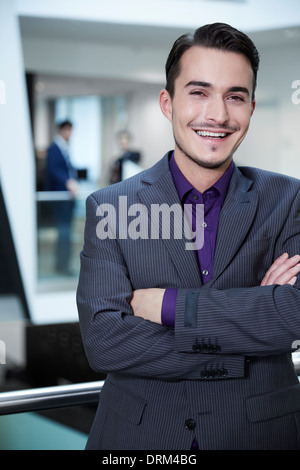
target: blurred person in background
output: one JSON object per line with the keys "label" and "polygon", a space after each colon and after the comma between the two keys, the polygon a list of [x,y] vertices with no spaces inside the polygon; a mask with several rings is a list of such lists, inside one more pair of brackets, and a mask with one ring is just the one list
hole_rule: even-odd
{"label": "blurred person in background", "polygon": [[110,185],[122,181],[126,176],[126,163],[131,162],[137,165],[140,163],[141,157],[140,152],[133,150],[131,146],[131,139],[132,141],[131,134],[126,130],[122,130],[117,135],[118,141],[122,152],[121,156],[115,161],[111,170]]}
{"label": "blurred person in background", "polygon": [[68,145],[72,134],[73,126],[71,120],[65,120],[57,125],[57,134],[53,142],[48,149],[47,153],[44,190],[49,191],[58,191],[66,193],[67,197],[51,203],[51,207],[54,219],[57,229],[57,237],[54,268],[57,273],[64,275],[72,275],[70,263],[71,259],[72,238],[71,233],[73,216],[75,205],[75,201],[78,194],[78,175],[70,160]]}

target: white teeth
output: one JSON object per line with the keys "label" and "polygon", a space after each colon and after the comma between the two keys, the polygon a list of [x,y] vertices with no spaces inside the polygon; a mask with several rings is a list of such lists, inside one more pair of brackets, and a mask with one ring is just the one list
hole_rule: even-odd
{"label": "white teeth", "polygon": [[196,131],[197,134],[203,137],[211,137],[215,138],[220,137],[226,137],[227,133],[217,133],[205,131]]}

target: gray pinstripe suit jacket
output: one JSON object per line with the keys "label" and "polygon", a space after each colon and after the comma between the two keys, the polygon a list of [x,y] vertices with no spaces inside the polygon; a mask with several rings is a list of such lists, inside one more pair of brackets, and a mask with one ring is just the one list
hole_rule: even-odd
{"label": "gray pinstripe suit jacket", "polygon": [[[213,280],[202,286],[195,251],[186,251],[184,239],[112,239],[100,240],[96,234],[99,218],[96,214],[99,204],[110,203],[118,210],[119,195],[127,195],[127,204],[141,203],[150,210],[151,204],[171,204],[180,202],[169,170],[168,154],[155,166],[128,180],[96,192],[88,198],[84,248],[81,254],[81,271],[77,294],[79,317],[86,354],[93,369],[109,374],[100,396],[100,402],[86,449],[189,449],[196,434],[200,449],[300,449],[300,388],[290,355],[293,341],[300,340],[300,278],[294,286],[259,286],[265,273],[275,259],[286,250],[291,256],[300,252],[300,181],[288,177],[252,168],[235,168],[220,216],[214,263]],[[150,287],[178,287],[175,329],[169,328],[133,316],[129,303],[133,289]]]}

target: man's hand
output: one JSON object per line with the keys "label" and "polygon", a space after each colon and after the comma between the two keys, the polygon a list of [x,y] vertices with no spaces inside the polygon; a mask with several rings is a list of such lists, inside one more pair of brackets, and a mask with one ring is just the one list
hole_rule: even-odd
{"label": "man's hand", "polygon": [[163,297],[165,289],[155,288],[149,288],[147,289],[139,289],[134,291],[130,304],[133,310],[135,316],[138,316],[156,323],[161,324],[161,313]]}
{"label": "man's hand", "polygon": [[300,256],[296,255],[291,258],[290,259],[288,254],[284,253],[273,263],[265,275],[260,285],[263,286],[268,286],[276,284],[283,285],[287,284],[294,285],[297,279],[297,275],[300,271]]}
{"label": "man's hand", "polygon": [[67,180],[65,184],[67,189],[71,194],[73,198],[76,198],[78,194],[79,190],[79,186],[77,181],[74,179],[71,178]]}

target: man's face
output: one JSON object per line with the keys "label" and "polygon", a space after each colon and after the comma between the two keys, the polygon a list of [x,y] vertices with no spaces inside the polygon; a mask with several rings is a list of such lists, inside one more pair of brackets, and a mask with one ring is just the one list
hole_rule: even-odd
{"label": "man's face", "polygon": [[72,126],[65,126],[61,131],[60,133],[65,140],[67,141],[65,142],[69,142],[69,141],[71,137],[72,131]]}
{"label": "man's face", "polygon": [[121,134],[119,137],[120,146],[122,150],[128,150],[129,148],[129,139],[127,134]]}
{"label": "man's face", "polygon": [[175,156],[177,163],[184,162],[187,158],[205,168],[216,168],[227,167],[232,156],[246,135],[255,104],[251,99],[253,88],[253,72],[249,61],[244,55],[210,48],[194,46],[185,52],[180,60],[181,70],[175,81],[175,92],[172,100],[166,89],[162,91],[160,97],[160,103],[163,113],[172,123],[175,142]]}

